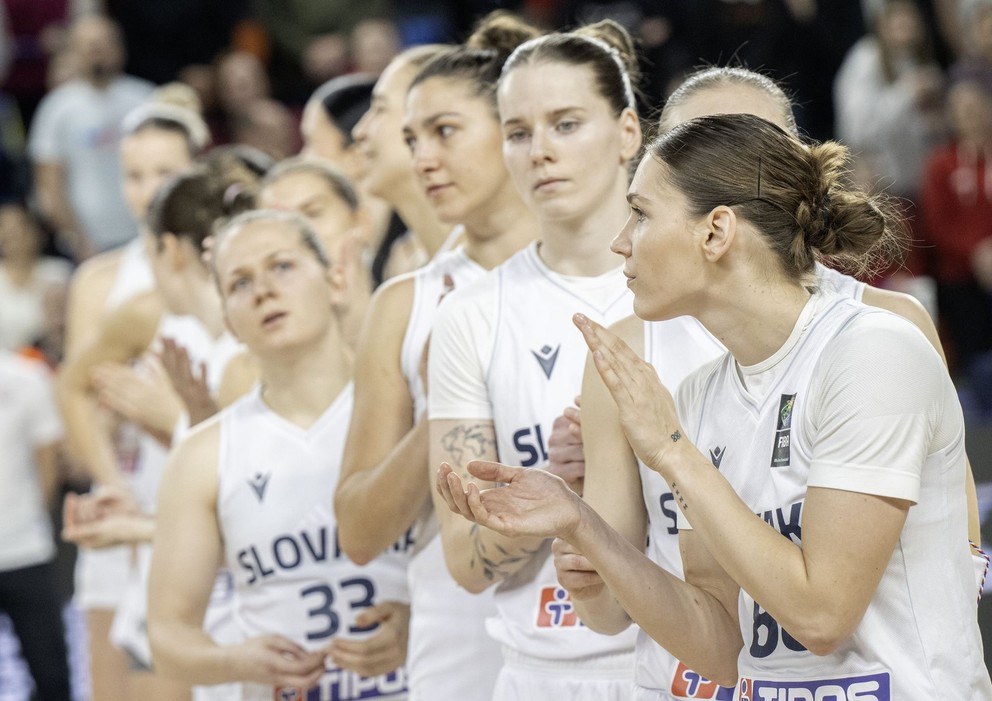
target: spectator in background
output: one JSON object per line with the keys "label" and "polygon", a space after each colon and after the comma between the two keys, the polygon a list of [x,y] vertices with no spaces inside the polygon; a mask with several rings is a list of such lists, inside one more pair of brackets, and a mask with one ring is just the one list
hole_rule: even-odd
{"label": "spectator in background", "polygon": [[110,19],[99,15],[90,15],[75,21],[70,31],[70,43],[79,63],[80,77],[63,84],[44,98],[32,123],[29,138],[29,153],[34,169],[37,200],[42,214],[57,232],[61,245],[78,261],[131,240],[136,234],[136,227],[120,192],[121,168],[118,152],[121,135],[121,120],[129,111],[138,106],[151,91],[151,83],[122,74],[125,53],[119,29]]}
{"label": "spectator in background", "polygon": [[9,615],[36,688],[34,698],[46,701],[70,701],[69,672],[54,557],[55,549],[47,509],[56,485],[58,446],[62,431],[48,370],[40,363],[22,358],[0,349],[0,450],[5,458],[0,461],[0,480],[4,486],[0,494],[0,610]]}
{"label": "spectator in background", "polygon": [[298,151],[299,143],[297,136],[297,122],[292,112],[281,103],[272,99],[259,99],[253,101],[234,117],[232,124],[232,140],[236,143],[255,147],[277,161],[282,160]]}
{"label": "spectator in background", "polygon": [[400,39],[396,25],[391,21],[380,19],[371,19],[360,22],[350,34],[350,46],[351,68],[354,72],[379,75],[388,65],[401,49]]}
{"label": "spectator in background", "polygon": [[216,143],[229,143],[234,140],[235,124],[255,101],[267,99],[271,96],[271,87],[264,65],[256,55],[243,51],[231,51],[220,55],[213,62],[209,76],[200,74],[192,70],[186,71],[185,76],[199,93],[205,104],[207,117]]}
{"label": "spectator in background", "polygon": [[389,0],[365,0],[359,3],[348,0],[251,0],[255,17],[268,29],[272,44],[272,75],[281,93],[279,97],[290,102],[302,102],[314,87],[349,70],[352,62],[350,42],[350,34],[364,19],[389,19],[391,10]]}
{"label": "spectator in background", "polygon": [[45,299],[50,287],[66,288],[71,272],[71,266],[62,258],[43,257],[44,238],[38,224],[21,204],[10,203],[0,206],[0,317],[0,348],[12,351],[33,343],[45,329]]}
{"label": "spectator in background", "polygon": [[962,22],[966,39],[964,43],[965,54],[949,68],[949,79],[955,83],[967,80],[982,83],[986,90],[992,93],[992,0],[972,0],[964,4],[962,15]]}
{"label": "spectator in background", "polygon": [[992,93],[978,81],[963,81],[952,86],[948,94],[948,111],[954,139],[931,152],[925,171],[922,193],[922,209],[932,250],[933,267],[937,285],[941,325],[947,336],[948,355],[956,374],[961,375],[980,354],[992,350],[992,215]]}
{"label": "spectator in background", "polygon": [[891,194],[914,201],[919,191],[926,154],[941,138],[943,125],[941,105],[942,77],[939,66],[934,62],[931,41],[919,10],[913,0],[884,0],[874,19],[872,31],[856,43],[847,54],[834,83],[837,137],[856,154],[854,165],[855,174],[864,186],[873,187],[878,180]]}

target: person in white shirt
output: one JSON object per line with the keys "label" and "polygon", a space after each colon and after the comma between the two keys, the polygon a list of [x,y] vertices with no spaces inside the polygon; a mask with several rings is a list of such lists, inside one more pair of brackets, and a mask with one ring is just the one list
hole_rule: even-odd
{"label": "person in white shirt", "polygon": [[[409,544],[405,540],[365,567],[350,562],[338,548],[332,498],[351,409],[351,360],[333,309],[344,290],[311,226],[297,214],[260,209],[235,218],[218,235],[211,258],[228,325],[259,362],[261,386],[195,429],[172,454],[159,497],[149,595],[149,631],[156,669],[194,684],[242,683],[240,698],[247,701],[277,698],[406,699],[405,671],[398,667],[405,654],[405,640],[384,636],[381,606],[391,606],[398,617],[406,596],[405,571]],[[234,614],[242,636],[240,644],[218,645],[201,627],[219,561],[234,574]],[[375,653],[363,661],[361,674],[327,665],[326,657],[352,664],[371,636],[380,638]]]}
{"label": "person in white shirt", "polygon": [[54,491],[57,477],[59,445],[62,429],[48,368],[39,362],[18,357],[0,348],[0,462],[0,513],[4,514],[0,522],[0,610],[9,616],[35,686],[36,698],[55,701],[68,701],[70,697],[69,671],[56,569],[54,564],[55,548],[47,508]]}
{"label": "person in white shirt", "polygon": [[967,529],[963,417],[945,366],[923,334],[905,319],[806,284],[818,256],[837,258],[856,268],[900,243],[906,233],[884,199],[851,189],[842,180],[848,153],[836,143],[805,146],[770,122],[750,114],[693,118],[652,143],[630,186],[631,217],[612,245],[621,256],[639,317],[658,321],[689,313],[728,348],[728,353],[688,376],[674,401],[652,368],[614,335],[583,315],[575,317],[613,399],[628,442],[644,465],[662,475],[674,495],[686,581],[666,572],[608,525],[553,475],[488,463],[470,465],[472,474],[509,485],[482,493],[446,468],[439,470],[438,485],[450,509],[504,532],[563,537],[588,560],[631,618],[688,667],[724,685],[735,684],[738,699],[835,697],[992,699],[992,684],[983,663]]}
{"label": "person in white shirt", "polygon": [[464,47],[451,47],[426,64],[414,79],[408,96],[405,132],[420,186],[443,222],[462,231],[464,245],[438,255],[423,268],[390,282],[376,294],[356,356],[356,406],[335,498],[342,547],[356,562],[367,562],[413,526],[417,544],[408,570],[412,613],[408,664],[412,699],[465,701],[490,699],[499,661],[478,662],[499,648],[485,633],[485,619],[496,613],[490,596],[476,597],[459,588],[446,570],[431,501],[427,449],[426,390],[421,380],[421,366],[436,311],[446,293],[469,285],[531,241],[537,233],[537,222],[519,195],[502,161],[502,134],[495,101],[496,80],[505,59],[516,46],[538,33],[531,26],[485,19]]}
{"label": "person in white shirt", "polygon": [[33,166],[39,205],[44,216],[58,232],[68,252],[78,261],[133,239],[138,232],[119,188],[122,172],[117,150],[123,135],[122,119],[148,97],[154,87],[148,82],[122,73],[125,57],[123,42],[119,27],[109,18],[99,15],[85,15],[74,21],[69,34],[70,44],[81,65],[81,76],[56,88],[41,101],[29,131],[28,151]]}
{"label": "person in white shirt", "polygon": [[[524,201],[537,213],[540,238],[471,287],[453,292],[438,312],[429,349],[430,463],[451,462],[461,474],[471,458],[499,459],[532,467],[550,467],[549,442],[554,422],[580,389],[585,349],[567,318],[576,305],[608,324],[630,315],[632,300],[606,241],[627,217],[626,191],[629,161],[641,147],[641,135],[630,79],[634,55],[629,35],[616,23],[605,21],[568,33],[549,34],[521,45],[505,63],[497,91],[504,141],[504,160]],[[578,621],[566,591],[558,585],[548,543],[542,538],[508,538],[457,517],[435,502],[447,567],[458,584],[475,593],[494,587],[498,613],[489,623],[488,632],[503,645],[503,662],[493,698],[628,699],[632,685],[634,630],[613,638],[593,632]],[[581,492],[582,474],[568,474],[572,487]]]}

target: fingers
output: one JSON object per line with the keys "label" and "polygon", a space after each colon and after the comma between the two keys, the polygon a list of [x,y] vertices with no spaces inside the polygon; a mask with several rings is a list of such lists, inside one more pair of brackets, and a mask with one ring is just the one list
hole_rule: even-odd
{"label": "fingers", "polygon": [[483,481],[509,483],[516,477],[524,472],[526,468],[510,467],[496,462],[488,461],[474,460],[468,463],[467,468],[468,472],[473,476]]}
{"label": "fingers", "polygon": [[393,617],[394,611],[391,605],[381,604],[368,607],[360,612],[355,619],[355,625],[360,628],[367,629],[371,629],[379,624],[388,620]]}
{"label": "fingers", "polygon": [[465,493],[461,480],[452,470],[448,463],[443,463],[438,471],[436,486],[437,490],[444,500],[451,511],[471,519],[471,512],[467,504]]}

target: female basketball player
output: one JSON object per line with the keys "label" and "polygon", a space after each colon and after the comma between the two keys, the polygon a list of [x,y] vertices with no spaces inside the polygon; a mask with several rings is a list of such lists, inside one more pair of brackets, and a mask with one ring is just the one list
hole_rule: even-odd
{"label": "female basketball player", "polygon": [[412,80],[423,65],[446,47],[436,45],[426,45],[411,48],[398,55],[381,74],[373,90],[371,106],[353,129],[353,136],[366,160],[364,187],[372,195],[388,202],[406,225],[410,233],[392,242],[386,241],[376,255],[372,272],[383,279],[414,270],[440,251],[450,248],[451,227],[439,220],[417,181],[410,163],[409,150],[404,143],[402,131],[406,94]]}
{"label": "female basketball player", "polygon": [[[517,45],[537,34],[534,29],[508,17],[495,15],[483,21],[465,47],[452,48],[425,65],[410,89],[405,129],[421,185],[445,224],[463,226],[464,247],[439,255],[425,267],[386,285],[375,297],[356,359],[356,404],[335,501],[343,549],[357,562],[367,562],[417,523],[416,552],[411,561],[409,576],[412,612],[409,661],[412,697],[423,699],[490,699],[497,666],[490,659],[499,652],[484,631],[485,618],[495,613],[491,602],[460,590],[445,569],[431,502],[427,447],[426,394],[420,378],[422,357],[437,305],[448,290],[467,286],[532,240],[538,227],[502,164],[502,138],[495,101],[495,84],[504,60]],[[477,661],[489,657],[487,666]]]}
{"label": "female basketball player", "polygon": [[[555,34],[533,40],[519,47],[505,64],[497,92],[504,139],[504,159],[520,193],[539,217],[541,238],[467,291],[457,291],[440,311],[432,335],[430,354],[430,452],[432,466],[444,460],[463,468],[472,458],[500,459],[528,466],[546,465],[553,420],[579,391],[585,350],[567,318],[576,305],[608,324],[631,313],[631,300],[615,258],[609,256],[607,239],[627,218],[628,161],[636,154],[642,141],[627,64],[633,60],[629,37],[617,24],[604,22],[576,33]],[[549,544],[542,538],[508,538],[454,516],[439,499],[436,508],[448,568],[460,585],[476,593],[498,584],[495,595],[499,614],[488,629],[505,651],[494,699],[528,698],[629,699],[633,667],[633,633],[610,638],[580,625],[566,591],[557,584]]]}
{"label": "female basketball player", "polygon": [[962,415],[941,357],[914,326],[897,316],[806,286],[817,256],[829,256],[857,265],[898,239],[901,231],[882,200],[847,189],[842,180],[847,152],[836,144],[806,147],[771,123],[748,114],[692,119],[652,143],[630,187],[631,218],[616,240],[640,318],[667,319],[690,313],[730,350],[688,377],[674,402],[652,369],[611,333],[582,315],[576,317],[632,447],[643,464],[662,475],[675,498],[686,582],[664,571],[550,476],[492,464],[473,465],[471,472],[510,486],[481,495],[444,467],[437,484],[450,508],[504,532],[561,536],[586,557],[630,617],[689,667],[724,684],[736,683],[740,699],[832,695],[836,696],[992,698],[992,688],[981,658],[967,532]]}
{"label": "female basketball player", "polygon": [[[653,561],[680,577],[682,571],[674,497],[660,475],[639,464],[625,439],[613,401],[594,368],[588,362],[583,387],[583,414],[586,421],[581,433],[588,456],[584,497],[591,507],[635,546],[643,546],[648,532],[646,552]],[[691,118],[708,114],[745,112],[765,117],[790,133],[796,133],[791,104],[784,92],[766,76],[741,68],[710,67],[691,75],[669,97],[659,123],[663,132]],[[633,316],[610,328],[638,354],[654,366],[666,387],[677,387],[688,373],[725,352],[725,348],[688,316],[661,322],[645,322]],[[554,548],[560,583],[572,593],[580,619],[595,630],[608,633],[626,629],[631,621],[585,559],[564,541],[556,541]],[[682,696],[697,684],[703,688],[707,685],[642,632],[638,633],[636,691],[639,699],[664,699]],[[900,293],[872,288],[817,264],[815,284],[900,314],[917,324],[940,351],[933,323],[917,301]],[[980,556],[976,560],[983,573],[987,562]],[[708,693],[718,695],[710,682]],[[719,693],[732,697],[731,688]]]}
{"label": "female basketball player", "polygon": [[[149,599],[149,625],[156,665],[167,673],[201,685],[244,681],[242,699],[269,699],[295,688],[302,699],[317,684],[321,699],[405,698],[405,679],[388,644],[368,666],[372,679],[324,665],[331,646],[339,654],[348,654],[348,638],[367,637],[372,630],[361,614],[372,605],[405,597],[405,542],[366,567],[355,566],[338,550],[331,502],[351,407],[351,363],[332,309],[343,291],[312,228],[298,214],[261,210],[238,217],[221,231],[213,249],[213,264],[228,326],[258,360],[262,377],[260,387],[196,429],[174,452],[160,493]],[[236,590],[235,609],[244,642],[220,647],[202,631],[202,621],[219,560],[233,572]]]}
{"label": "female basketball player", "polygon": [[[67,432],[67,444],[78,461],[96,484],[122,484],[119,466],[134,463],[134,447],[121,439],[111,448],[111,430],[103,423],[93,424],[96,413],[87,395],[89,378],[79,371],[76,384],[66,381],[81,353],[95,342],[108,316],[128,303],[150,308],[149,314],[157,318],[162,304],[149,294],[155,284],[144,251],[144,241],[139,238],[121,248],[94,256],[80,267],[71,281],[66,322],[66,359],[61,371],[60,390]],[[194,113],[174,107],[150,104],[133,114],[121,143],[121,157],[124,176],[122,187],[126,202],[137,221],[142,222],[156,188],[188,165],[205,143],[194,136],[207,128]],[[93,698],[120,701],[145,694],[140,688],[129,694],[127,658],[108,641],[115,608],[123,593],[128,567],[128,552],[125,548],[103,551],[83,551],[77,561],[75,603],[87,613],[92,691]],[[122,438],[127,432],[126,428],[117,434]]]}

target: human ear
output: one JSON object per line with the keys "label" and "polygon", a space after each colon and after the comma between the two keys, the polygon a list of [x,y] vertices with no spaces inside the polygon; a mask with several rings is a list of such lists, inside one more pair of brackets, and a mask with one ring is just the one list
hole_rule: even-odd
{"label": "human ear", "polygon": [[737,227],[736,216],[733,210],[729,207],[721,205],[713,209],[705,218],[704,225],[706,234],[702,243],[704,255],[708,261],[715,262],[721,259],[731,248],[735,240]]}
{"label": "human ear", "polygon": [[621,114],[619,120],[621,131],[621,144],[620,161],[621,165],[625,164],[639,152],[641,147],[643,138],[641,128],[640,121],[635,112],[630,108],[625,108]]}

